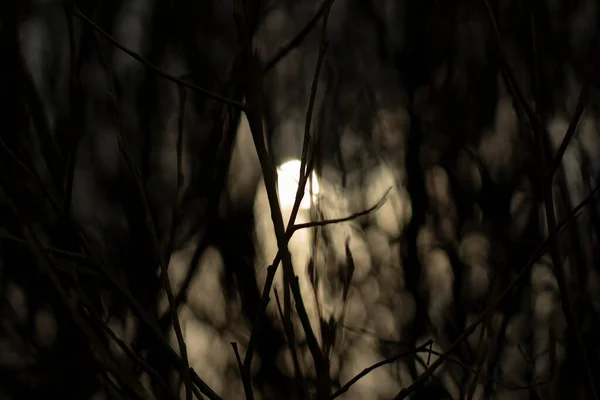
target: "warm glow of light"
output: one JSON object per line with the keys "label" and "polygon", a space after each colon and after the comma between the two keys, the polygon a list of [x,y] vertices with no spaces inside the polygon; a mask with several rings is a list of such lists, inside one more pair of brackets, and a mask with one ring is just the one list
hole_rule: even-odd
{"label": "warm glow of light", "polygon": [[[278,176],[278,188],[280,204],[282,208],[293,207],[298,186],[300,168],[301,164],[301,160],[293,159],[282,164],[277,168]],[[300,204],[300,209],[306,209],[310,208],[310,193],[312,189],[313,201],[316,201],[316,196],[319,192],[319,187],[316,175],[313,170],[311,174],[312,186],[310,181],[307,182],[305,188],[305,194]]]}

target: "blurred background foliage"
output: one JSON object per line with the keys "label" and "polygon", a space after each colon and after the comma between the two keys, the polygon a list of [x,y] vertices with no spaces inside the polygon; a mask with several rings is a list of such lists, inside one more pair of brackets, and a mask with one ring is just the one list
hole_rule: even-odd
{"label": "blurred background foliage", "polygon": [[[247,95],[239,79],[239,48],[231,1],[133,0],[86,1],[6,0],[0,6],[0,113],[5,123],[0,131],[0,399],[53,399],[184,398],[182,366],[160,265],[166,264],[194,382],[207,398],[245,398],[232,342],[245,354],[267,272],[277,249],[261,172],[246,118],[239,108],[204,94],[197,87],[239,103]],[[333,393],[368,366],[433,340],[431,345],[376,369],[339,396],[344,399],[391,399],[446,350],[527,264],[548,232],[540,183],[544,173],[538,152],[555,155],[574,114],[587,71],[598,51],[600,5],[594,0],[497,0],[488,2],[501,38],[501,50],[484,1],[390,0],[335,0],[327,26],[328,49],[318,81],[312,127],[318,193],[300,211],[297,222],[344,217],[371,207],[386,196],[381,208],[343,223],[298,231],[288,243],[312,327],[329,359]],[[593,195],[600,172],[599,99],[593,79],[587,104],[551,187],[559,223],[584,201],[586,205],[560,232],[559,245],[578,328],[566,322],[550,255],[537,257],[517,285],[412,398],[488,399],[593,398],[576,340],[580,332],[591,372],[600,366],[597,336],[600,332],[599,202]],[[269,150],[277,166],[301,156],[305,121],[320,44],[322,4],[316,1],[249,1],[244,2],[256,52],[264,67],[264,124]],[[278,311],[278,300],[273,292],[257,338],[252,380],[257,399],[312,398],[315,373],[302,328],[294,319],[295,352]],[[525,100],[534,106],[544,134],[535,139],[507,84],[505,60]],[[291,40],[294,47],[280,59],[274,56]],[[282,295],[280,276],[273,287]]]}

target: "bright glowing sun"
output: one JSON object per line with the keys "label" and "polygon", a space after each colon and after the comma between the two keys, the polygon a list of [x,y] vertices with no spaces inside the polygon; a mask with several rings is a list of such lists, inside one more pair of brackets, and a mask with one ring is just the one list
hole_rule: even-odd
{"label": "bright glowing sun", "polygon": [[[296,159],[293,159],[282,164],[277,168],[278,178],[278,188],[280,205],[284,208],[293,207],[298,186],[300,173],[301,161]],[[310,208],[310,194],[312,190],[313,201],[316,201],[316,196],[319,192],[319,187],[317,177],[313,170],[311,174],[312,188],[309,180],[306,185],[305,190],[305,194],[300,204],[300,209],[306,209]]]}

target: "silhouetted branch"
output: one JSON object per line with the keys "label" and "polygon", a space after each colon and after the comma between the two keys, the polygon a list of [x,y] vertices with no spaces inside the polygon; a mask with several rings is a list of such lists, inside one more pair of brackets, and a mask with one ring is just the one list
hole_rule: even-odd
{"label": "silhouetted branch", "polygon": [[188,88],[194,91],[229,105],[239,108],[243,110],[245,106],[243,103],[227,98],[191,83],[189,83],[175,76],[164,71],[140,55],[124,46],[90,19],[79,11],[75,11],[74,15],[90,25],[94,30],[100,34],[110,43],[136,60],[161,77]]}
{"label": "silhouetted branch", "polygon": [[366,368],[354,377],[333,394],[331,395],[330,399],[332,400],[338,397],[349,390],[351,386],[357,382],[365,376],[374,370],[382,366],[393,363],[401,359],[409,356],[414,355],[420,351],[428,351],[427,348],[434,342],[431,339],[426,342],[420,346],[416,348],[399,354],[384,360],[378,362],[369,367]]}
{"label": "silhouetted branch", "polygon": [[292,50],[300,45],[306,37],[313,29],[318,21],[330,8],[333,2],[332,0],[324,0],[315,14],[295,37],[287,43],[279,48],[276,53],[271,59],[264,64],[263,70],[265,74],[269,72],[282,59]]}
{"label": "silhouetted branch", "polygon": [[[295,276],[290,254],[287,245],[289,239],[286,232],[277,194],[277,180],[276,171],[265,145],[262,121],[263,112],[262,105],[262,69],[257,58],[253,53],[252,46],[252,39],[249,35],[247,24],[244,18],[243,5],[241,0],[236,5],[234,15],[238,29],[239,40],[245,55],[245,60],[248,64],[245,79],[248,108],[246,112],[254,143],[260,163],[270,208],[279,250],[283,262],[284,274],[284,283],[289,284],[295,302],[298,315],[305,332],[308,347],[314,361],[318,381],[317,390],[317,398],[323,400],[329,396],[330,382],[328,360],[325,359],[312,329],[301,295],[299,285]],[[252,331],[244,363],[244,372],[243,377],[246,396],[253,396],[248,386],[250,369],[255,343],[256,325]],[[273,262],[272,267],[272,276],[268,274],[262,296],[261,305],[267,305],[272,283],[272,279],[277,269],[278,263]],[[317,84],[313,84],[307,115],[310,117],[316,94]],[[331,7],[327,7],[322,29],[326,31],[327,16]],[[296,196],[295,207],[299,206],[304,190],[303,186],[300,196]],[[260,308],[256,319],[258,320],[266,309]],[[318,64],[315,80],[318,80],[321,60]],[[324,52],[320,52],[320,59],[324,58]],[[288,291],[288,286],[284,284],[284,290]],[[294,222],[291,218],[288,224]]]}

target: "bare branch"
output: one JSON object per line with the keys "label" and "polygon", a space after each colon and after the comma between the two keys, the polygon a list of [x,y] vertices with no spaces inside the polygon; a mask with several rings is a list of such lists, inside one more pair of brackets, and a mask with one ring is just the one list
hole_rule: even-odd
{"label": "bare branch", "polygon": [[244,104],[232,99],[230,99],[191,83],[189,83],[175,76],[164,71],[137,53],[124,46],[90,19],[79,11],[75,11],[74,15],[82,20],[92,27],[96,32],[100,34],[110,43],[142,64],[161,77],[188,88],[206,96],[243,110],[246,106]]}
{"label": "bare branch", "polygon": [[333,1],[329,0],[324,0],[316,13],[295,37],[287,43],[279,48],[274,56],[264,65],[263,70],[266,75],[269,71],[291,51],[302,43],[306,37],[314,28],[319,19],[323,16],[328,8],[330,8]]}
{"label": "bare branch", "polygon": [[332,400],[338,397],[349,390],[352,385],[353,385],[365,376],[374,370],[382,366],[393,363],[403,358],[416,354],[420,351],[427,351],[427,348],[434,342],[431,339],[426,342],[420,346],[416,348],[396,355],[387,359],[378,362],[369,367],[366,368],[357,375],[351,379],[338,390],[333,394],[331,395],[330,399]]}
{"label": "bare branch", "polygon": [[298,230],[303,229],[314,227],[320,227],[328,225],[341,223],[357,219],[361,217],[369,214],[377,210],[384,204],[387,199],[387,197],[392,188],[389,188],[385,193],[381,199],[373,206],[368,209],[355,213],[345,217],[335,219],[331,219],[319,221],[313,221],[305,223],[295,224],[292,226],[291,231],[292,233]]}

